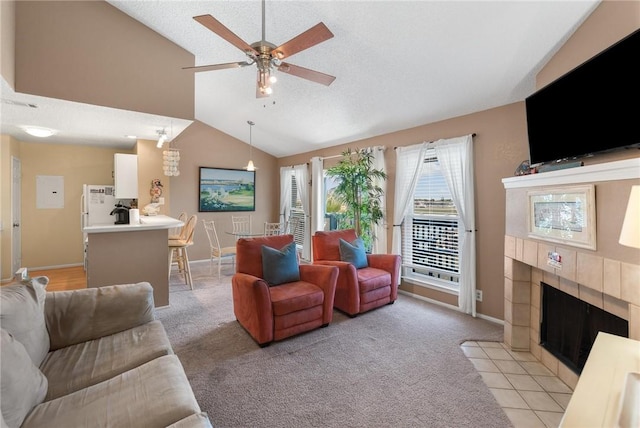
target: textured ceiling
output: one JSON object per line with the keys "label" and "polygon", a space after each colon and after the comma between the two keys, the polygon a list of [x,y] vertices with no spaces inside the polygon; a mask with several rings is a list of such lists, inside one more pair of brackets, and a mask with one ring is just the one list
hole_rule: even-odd
{"label": "textured ceiling", "polygon": [[[254,146],[277,157],[296,154],[409,128],[523,100],[535,90],[535,75],[597,5],[598,1],[294,1],[266,1],[265,39],[278,46],[321,21],[335,34],[333,38],[288,58],[287,62],[334,76],[336,80],[329,87],[280,72],[272,97],[259,99],[255,97],[255,66],[196,73],[195,118],[245,142],[249,139],[248,119],[254,122],[252,141]],[[194,20],[195,16],[209,13],[248,44],[261,40],[261,1],[127,1],[109,1],[109,3],[195,55],[197,66],[246,60],[241,51]],[[117,111],[97,107],[95,112],[87,112],[85,141],[89,141],[91,118],[104,123],[104,113],[124,128],[109,130],[119,137],[135,131],[123,131],[130,121]],[[65,106],[57,105],[54,121],[61,121],[60,127],[48,122],[41,125],[72,131],[75,125],[64,120]],[[7,134],[4,110],[14,108],[3,103],[2,131]],[[176,136],[189,122],[176,121]],[[78,108],[71,103],[56,100],[71,109]],[[39,104],[46,107],[47,99],[40,99]],[[139,119],[139,113],[131,113],[133,119]],[[7,90],[4,83],[2,99]]]}

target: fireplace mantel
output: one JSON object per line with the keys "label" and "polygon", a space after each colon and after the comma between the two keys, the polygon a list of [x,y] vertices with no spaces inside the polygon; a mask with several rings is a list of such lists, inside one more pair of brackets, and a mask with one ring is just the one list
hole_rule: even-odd
{"label": "fireplace mantel", "polygon": [[533,174],[506,178],[502,180],[505,189],[510,189],[532,187],[587,183],[618,180],[635,179],[640,178],[640,157],[629,159],[566,169],[555,170],[537,174]]}

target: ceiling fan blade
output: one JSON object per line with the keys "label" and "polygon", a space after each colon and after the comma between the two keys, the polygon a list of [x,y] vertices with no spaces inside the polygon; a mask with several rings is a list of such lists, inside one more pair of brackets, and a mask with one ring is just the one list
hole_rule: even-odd
{"label": "ceiling fan blade", "polygon": [[239,49],[246,53],[251,52],[257,52],[251,46],[236,35],[216,19],[212,16],[207,14],[194,17],[193,19],[209,29]]}
{"label": "ceiling fan blade", "polygon": [[277,69],[282,72],[309,80],[318,83],[328,86],[337,78],[327,74],[312,70],[302,67],[287,63],[282,63]]}
{"label": "ceiling fan blade", "polygon": [[224,63],[220,64],[208,65],[188,67],[183,67],[182,70],[188,70],[196,72],[209,71],[224,69],[233,68],[239,68],[251,65],[251,63],[247,62],[235,62],[231,63]]}
{"label": "ceiling fan blade", "polygon": [[297,53],[320,43],[333,37],[333,33],[328,29],[324,23],[319,23],[273,50],[273,55],[279,59],[284,59]]}

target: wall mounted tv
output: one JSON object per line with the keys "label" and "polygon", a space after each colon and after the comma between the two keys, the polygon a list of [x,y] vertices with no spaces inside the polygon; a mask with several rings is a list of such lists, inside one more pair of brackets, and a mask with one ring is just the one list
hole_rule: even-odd
{"label": "wall mounted tv", "polygon": [[631,147],[640,148],[640,60],[640,29],[636,31],[546,86],[525,99],[530,161],[531,165],[578,158],[597,153]]}

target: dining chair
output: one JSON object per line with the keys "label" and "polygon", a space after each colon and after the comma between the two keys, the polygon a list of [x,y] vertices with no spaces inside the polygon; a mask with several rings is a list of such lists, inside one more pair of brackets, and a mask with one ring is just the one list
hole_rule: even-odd
{"label": "dining chair", "polygon": [[179,220],[184,223],[182,224],[184,225],[171,229],[169,233],[169,239],[182,239],[188,214],[184,211],[179,214],[178,219]]}
{"label": "dining chair", "polygon": [[282,224],[278,222],[279,223],[269,222],[265,222],[264,225],[264,236],[280,235],[283,234],[284,229]]}
{"label": "dining chair", "polygon": [[233,232],[236,238],[237,239],[243,235],[251,235],[251,215],[246,215],[244,216],[232,216],[232,222]]}
{"label": "dining chair", "polygon": [[185,224],[183,237],[179,239],[171,239],[168,241],[169,249],[169,277],[171,273],[172,266],[175,262],[178,267],[178,273],[183,274],[185,281],[193,291],[193,283],[190,268],[187,248],[193,245],[193,239],[195,227],[197,220],[197,215],[194,214],[190,216]]}
{"label": "dining chair", "polygon": [[203,224],[210,244],[210,274],[212,274],[212,268],[214,259],[218,261],[218,278],[221,279],[221,264],[223,258],[231,258],[233,265],[232,265],[235,270],[235,266],[236,246],[222,247],[219,240],[214,221],[212,220],[203,220]]}

